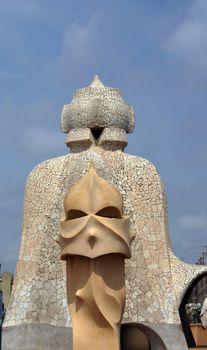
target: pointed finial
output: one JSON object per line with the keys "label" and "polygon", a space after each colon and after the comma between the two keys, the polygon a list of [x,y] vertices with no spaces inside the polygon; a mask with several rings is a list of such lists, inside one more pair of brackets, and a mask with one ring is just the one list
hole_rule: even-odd
{"label": "pointed finial", "polygon": [[[84,129],[84,135],[88,135],[89,129],[96,129],[93,134],[97,142],[100,141],[99,137],[104,128],[115,128],[116,130],[121,129],[120,140],[123,140],[122,144],[127,144],[124,132],[129,133],[133,132],[134,122],[134,113],[132,107],[124,103],[123,99],[119,90],[109,87],[107,87],[102,83],[97,75],[95,75],[90,85],[81,89],[76,90],[72,102],[64,106],[61,115],[61,127],[63,132],[67,133],[71,131],[70,140],[71,146],[74,139],[72,135],[76,135],[77,129]],[[80,133],[78,137],[83,137],[83,134]],[[114,140],[118,137],[118,136],[114,136]],[[115,131],[116,135],[118,131]],[[66,144],[69,144],[68,140]]]}
{"label": "pointed finial", "polygon": [[98,76],[99,75],[95,75],[90,85],[90,87],[95,88],[104,88],[105,86],[100,80]]}

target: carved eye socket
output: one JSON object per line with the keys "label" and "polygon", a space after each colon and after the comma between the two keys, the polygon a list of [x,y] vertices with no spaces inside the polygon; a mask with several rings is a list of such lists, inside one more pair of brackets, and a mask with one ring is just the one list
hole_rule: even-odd
{"label": "carved eye socket", "polygon": [[79,218],[83,217],[87,215],[86,213],[80,210],[69,210],[67,214],[67,220],[70,220]]}
{"label": "carved eye socket", "polygon": [[121,218],[121,214],[119,210],[115,207],[111,206],[107,207],[106,207],[97,212],[96,215],[104,217],[113,218],[119,218],[119,219]]}

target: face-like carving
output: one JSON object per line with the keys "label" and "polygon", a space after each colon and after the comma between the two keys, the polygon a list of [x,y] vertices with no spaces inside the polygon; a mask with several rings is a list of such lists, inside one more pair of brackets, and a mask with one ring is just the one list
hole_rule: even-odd
{"label": "face-like carving", "polygon": [[133,236],[129,228],[129,219],[122,216],[122,195],[104,179],[98,176],[93,166],[91,166],[88,173],[68,192],[64,201],[65,219],[60,222],[61,231],[60,235],[61,255],[63,260],[69,255],[81,255],[91,258],[95,258],[102,255],[113,253],[118,253],[122,255],[126,258],[130,258],[130,244]]}

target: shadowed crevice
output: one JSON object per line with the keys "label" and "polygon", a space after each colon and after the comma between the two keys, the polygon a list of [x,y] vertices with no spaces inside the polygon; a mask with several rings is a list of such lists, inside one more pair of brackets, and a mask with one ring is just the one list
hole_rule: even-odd
{"label": "shadowed crevice", "polygon": [[93,136],[95,140],[99,140],[100,137],[102,133],[104,128],[91,128],[91,131]]}

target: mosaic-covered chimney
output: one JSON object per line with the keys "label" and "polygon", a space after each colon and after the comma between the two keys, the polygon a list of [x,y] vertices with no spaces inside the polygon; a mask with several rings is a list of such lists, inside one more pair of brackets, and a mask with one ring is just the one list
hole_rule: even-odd
{"label": "mosaic-covered chimney", "polygon": [[[44,161],[32,170],[27,181],[25,197],[22,239],[11,300],[3,326],[3,350],[37,350],[72,350],[72,323],[68,308],[68,299],[72,294],[72,272],[67,268],[67,279],[71,285],[66,296],[66,262],[60,259],[62,247],[58,243],[61,232],[60,223],[68,212],[64,206],[64,200],[88,173],[92,163],[98,178],[106,185],[101,187],[100,196],[110,188],[119,193],[122,203],[121,217],[128,217],[130,229],[134,236],[131,246],[131,258],[125,260],[124,279],[126,287],[126,300],[123,312],[120,340],[122,349],[187,350],[189,345],[195,343],[189,326],[185,321],[185,297],[190,293],[193,283],[207,273],[206,267],[195,266],[183,263],[173,254],[168,234],[166,204],[166,200],[162,183],[156,169],[148,160],[124,153],[129,133],[133,132],[134,124],[134,113],[132,107],[124,103],[119,90],[107,87],[96,76],[88,87],[76,91],[71,103],[64,106],[61,115],[61,127],[63,132],[67,133],[67,145],[70,149],[70,154]],[[108,336],[102,345],[102,350],[109,349]],[[78,318],[80,333],[84,326]],[[76,202],[83,205],[81,197],[79,203],[77,194]],[[111,313],[116,313],[112,306]],[[113,207],[117,208],[117,200]],[[96,211],[89,215],[97,215]],[[114,226],[112,232],[118,228]],[[103,302],[101,298],[99,305]]]}

